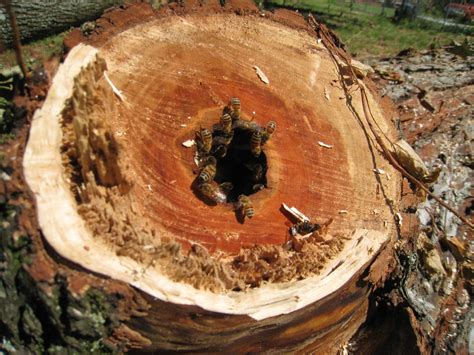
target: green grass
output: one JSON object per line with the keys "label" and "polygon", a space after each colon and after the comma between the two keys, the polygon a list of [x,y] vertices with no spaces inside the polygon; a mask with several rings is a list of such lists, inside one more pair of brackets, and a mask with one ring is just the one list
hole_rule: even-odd
{"label": "green grass", "polygon": [[[40,63],[62,53],[64,36],[69,32],[67,31],[62,33],[29,43],[22,46],[23,54],[25,62],[30,70]],[[0,53],[0,70],[14,66],[17,64],[15,54],[12,49],[8,49]]]}
{"label": "green grass", "polygon": [[370,4],[354,3],[350,12],[349,1],[331,0],[290,0],[286,1],[280,0],[273,0],[274,5],[283,5],[314,12],[320,20],[335,31],[351,54],[361,59],[365,59],[373,57],[382,57],[393,56],[402,50],[410,47],[418,50],[445,45],[454,40],[461,42],[467,37],[472,37],[472,32],[468,34],[460,32],[451,32],[446,29],[442,29],[440,25],[417,20],[411,22],[405,21],[397,24],[392,21],[394,10],[386,8],[382,16],[380,6]]}

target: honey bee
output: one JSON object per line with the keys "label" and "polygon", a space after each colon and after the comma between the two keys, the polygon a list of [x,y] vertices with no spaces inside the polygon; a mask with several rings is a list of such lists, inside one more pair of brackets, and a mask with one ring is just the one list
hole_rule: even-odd
{"label": "honey bee", "polygon": [[271,137],[275,131],[276,129],[276,122],[274,121],[269,121],[266,126],[262,134],[262,145],[266,143]]}
{"label": "honey bee", "polygon": [[312,223],[309,221],[304,220],[306,221],[299,222],[295,225],[290,228],[290,233],[292,236],[296,236],[297,234],[301,235],[305,235],[313,232],[316,231],[322,227],[318,224]]}
{"label": "honey bee", "polygon": [[199,163],[199,167],[202,168],[206,166],[211,164],[216,165],[217,163],[217,162],[216,158],[211,155],[210,155],[201,159]]}
{"label": "honey bee", "polygon": [[240,118],[241,105],[240,100],[240,99],[234,97],[230,100],[229,107],[230,107],[232,120],[236,120]]}
{"label": "honey bee", "polygon": [[250,121],[241,119],[238,119],[234,121],[232,127],[233,129],[250,130],[254,131],[260,129],[260,126],[255,122]]}
{"label": "honey bee", "polygon": [[227,135],[228,135],[231,133],[232,129],[232,119],[230,115],[228,114],[223,114],[221,117],[220,122],[221,128],[223,132]]}
{"label": "honey bee", "polygon": [[252,155],[254,155],[256,157],[260,156],[261,152],[261,144],[262,136],[260,130],[256,130],[252,135],[250,143],[250,148]]}
{"label": "honey bee", "polygon": [[247,195],[240,195],[238,198],[237,209],[240,209],[242,212],[244,217],[251,218],[255,215],[255,212],[251,202]]}
{"label": "honey bee", "polygon": [[217,203],[226,203],[228,193],[233,189],[233,185],[229,182],[225,182],[221,184],[217,184],[216,182],[213,181],[200,184],[199,187],[200,192],[207,198]]}
{"label": "honey bee", "polygon": [[213,180],[216,174],[216,166],[217,162],[215,157],[211,156],[209,156],[204,163],[198,177],[199,181],[204,182],[208,182]]}
{"label": "honey bee", "polygon": [[226,135],[224,136],[217,136],[213,138],[213,145],[229,145],[232,140],[233,135]]}
{"label": "honey bee", "polygon": [[207,129],[201,127],[200,131],[196,133],[196,141],[197,147],[199,152],[207,154],[210,152],[212,145],[212,136],[211,132]]}
{"label": "honey bee", "polygon": [[215,157],[221,158],[225,157],[227,153],[227,147],[230,143],[232,141],[233,135],[231,130],[231,134],[223,136],[217,136],[213,138],[213,148],[211,152]]}

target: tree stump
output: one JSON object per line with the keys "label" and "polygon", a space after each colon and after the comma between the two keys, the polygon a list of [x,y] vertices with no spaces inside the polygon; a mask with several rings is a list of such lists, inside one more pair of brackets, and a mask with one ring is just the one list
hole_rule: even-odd
{"label": "tree stump", "polygon": [[[401,176],[385,160],[363,117],[362,102],[351,78],[340,71],[341,67],[302,16],[287,11],[261,12],[252,5],[228,3],[224,9],[216,4],[201,8],[169,6],[156,13],[143,10],[144,4],[107,14],[117,19],[116,26],[106,27],[71,50],[55,76],[43,107],[35,113],[23,162],[25,178],[36,199],[37,216],[44,238],[61,260],[85,274],[92,273],[106,294],[120,294],[117,309],[121,323],[109,335],[112,341],[145,350],[253,352],[267,350],[336,352],[355,332],[366,317],[370,285],[367,276],[382,280],[387,272],[386,258],[397,235],[400,219],[397,208],[401,197]],[[242,119],[262,127],[272,119],[278,128],[263,149],[267,162],[266,187],[250,196],[256,213],[252,219],[239,219],[232,200],[218,205],[206,204],[193,186],[199,170],[195,163],[195,147],[185,148],[182,143],[193,139],[201,127],[213,128],[231,97],[240,98]],[[387,109],[369,89],[369,105],[379,130],[391,141],[397,138]],[[282,209],[282,204],[296,207],[321,228],[307,236],[291,236],[288,231],[296,221]],[[88,291],[86,278],[74,294]],[[355,89],[352,93],[343,90],[342,82]],[[262,71],[269,81],[265,83],[256,71]],[[371,85],[365,77],[360,84]]]}

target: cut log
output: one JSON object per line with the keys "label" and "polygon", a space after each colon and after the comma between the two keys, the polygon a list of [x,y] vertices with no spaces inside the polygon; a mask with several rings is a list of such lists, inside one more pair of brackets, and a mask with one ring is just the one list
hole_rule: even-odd
{"label": "cut log", "polygon": [[[263,18],[250,15],[238,16],[230,12],[190,12],[183,16],[159,16],[118,33],[116,29],[91,38],[90,44],[74,47],[56,74],[43,107],[35,113],[23,162],[25,177],[36,198],[39,224],[47,242],[64,258],[90,271],[136,287],[151,306],[146,316],[130,321],[120,334],[131,334],[150,350],[255,352],[269,350],[334,352],[351,337],[363,321],[367,306],[368,286],[360,277],[397,232],[396,216],[402,178],[378,152],[375,139],[364,124],[361,97],[353,93],[351,101],[338,83],[338,65],[302,18],[286,12]],[[256,213],[252,219],[239,220],[231,202],[213,206],[204,202],[195,188],[195,147],[185,148],[182,143],[193,138],[201,127],[213,128],[231,96],[241,99],[241,118],[264,127],[269,120],[275,121],[278,128],[263,149],[268,166],[266,188],[250,196]],[[291,238],[287,230],[295,221],[282,212],[281,203],[296,207],[321,228],[305,239]],[[369,95],[369,105],[379,128],[387,139],[396,140],[395,129],[377,99]],[[266,85],[255,74],[255,65],[263,71],[271,84]],[[331,145],[331,150],[321,146],[319,141]],[[375,172],[384,170],[390,179]],[[325,99],[329,90],[332,100]],[[113,93],[118,90],[123,100]]]}
{"label": "cut log", "polygon": [[[95,1],[91,0],[75,1],[44,1],[23,0],[19,1],[11,1],[12,5],[12,9],[15,14],[19,27],[22,40],[29,40],[56,33],[69,29],[72,26],[76,26],[86,21],[94,20],[100,16],[104,10],[113,6],[122,4],[124,0],[115,0]],[[6,44],[12,44],[12,34],[7,12],[4,5],[0,4],[0,40]]]}

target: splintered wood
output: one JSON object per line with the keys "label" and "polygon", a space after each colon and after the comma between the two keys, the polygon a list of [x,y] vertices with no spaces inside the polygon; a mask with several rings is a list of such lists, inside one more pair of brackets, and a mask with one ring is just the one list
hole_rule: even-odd
{"label": "splintered wood", "polygon": [[111,87],[114,93],[121,101],[125,101],[125,100],[122,93],[117,88],[113,83],[108,76],[107,72],[105,70],[104,72],[104,77],[108,83]]}
{"label": "splintered wood", "polygon": [[263,82],[268,85],[270,82],[268,78],[265,74],[258,66],[254,66],[256,73],[262,82]]}
{"label": "splintered wood", "polygon": [[311,220],[294,207],[289,207],[284,203],[283,202],[282,207],[292,215],[298,220],[302,222],[306,221],[310,221]]}

